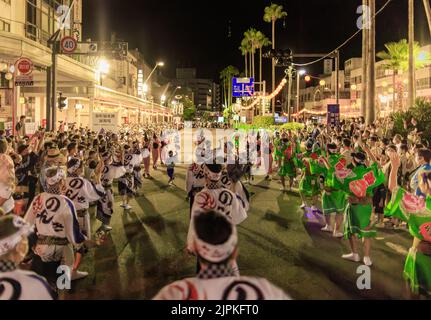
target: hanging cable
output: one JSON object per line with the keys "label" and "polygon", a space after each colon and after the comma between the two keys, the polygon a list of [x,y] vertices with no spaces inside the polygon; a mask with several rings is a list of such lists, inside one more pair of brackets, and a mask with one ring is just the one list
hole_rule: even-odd
{"label": "hanging cable", "polygon": [[[331,56],[334,52],[339,50],[346,45],[359,34],[364,30],[360,29],[357,31],[350,37],[339,46],[330,52],[326,55],[316,60],[307,63],[299,64],[294,63],[293,65],[295,66],[302,67],[311,65],[321,61]],[[388,0],[375,14],[371,19],[375,19],[392,1],[393,0]]]}

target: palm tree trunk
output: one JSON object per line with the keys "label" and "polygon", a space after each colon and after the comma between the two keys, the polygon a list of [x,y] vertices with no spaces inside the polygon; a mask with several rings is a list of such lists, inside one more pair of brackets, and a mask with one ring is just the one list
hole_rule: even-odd
{"label": "palm tree trunk", "polygon": [[415,101],[415,67],[414,44],[415,37],[414,30],[414,0],[409,0],[409,7],[408,11],[409,17],[409,55],[409,59],[408,90],[409,88],[408,97],[408,104],[407,108],[411,108],[414,105]]}
{"label": "palm tree trunk", "polygon": [[263,83],[262,78],[262,47],[260,47],[259,56],[259,82],[261,83],[260,86],[260,91],[262,91],[263,86],[262,81]]}
{"label": "palm tree trunk", "polygon": [[252,77],[252,51],[250,51],[249,54],[249,76]]}
{"label": "palm tree trunk", "polygon": [[244,58],[245,56],[245,77],[248,77],[248,53],[245,53]]}
{"label": "palm tree trunk", "polygon": [[[275,90],[275,68],[276,70],[275,63],[275,59],[272,59],[272,92],[276,91]],[[273,19],[272,24],[272,48],[275,49],[275,19]],[[275,116],[275,99],[273,99],[272,102],[272,112]]]}
{"label": "palm tree trunk", "polygon": [[253,74],[252,76],[255,80],[255,48],[253,48]]}
{"label": "palm tree trunk", "polygon": [[375,0],[369,0],[370,16],[369,44],[368,53],[368,62],[367,83],[368,83],[367,90],[368,94],[367,101],[366,125],[372,124],[375,120],[375,93],[376,89],[375,84],[375,43],[376,45],[375,36],[376,27],[375,20]]}
{"label": "palm tree trunk", "polygon": [[[361,93],[361,116],[365,118],[366,117],[367,105],[367,93],[366,86],[367,82],[368,48],[368,30],[365,24],[365,21],[363,21],[362,42],[362,70]],[[368,6],[368,0],[363,0],[363,6],[369,7]]]}
{"label": "palm tree trunk", "polygon": [[393,80],[392,78],[393,82],[393,112],[394,112],[398,111],[396,109],[396,91],[395,86],[396,88],[396,82],[397,70],[394,69],[393,72]]}
{"label": "palm tree trunk", "polygon": [[424,5],[427,18],[428,25],[431,35],[431,8],[429,0],[423,0],[423,3]]}

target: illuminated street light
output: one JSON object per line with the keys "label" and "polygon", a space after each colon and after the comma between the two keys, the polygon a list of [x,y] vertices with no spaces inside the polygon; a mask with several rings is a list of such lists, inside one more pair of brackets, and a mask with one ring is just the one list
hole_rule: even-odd
{"label": "illuminated street light", "polygon": [[321,86],[325,86],[326,85],[326,81],[324,80],[320,80],[319,85]]}
{"label": "illuminated street light", "polygon": [[306,74],[306,70],[302,69],[298,71],[298,73],[301,77],[302,76]]}
{"label": "illuminated street light", "polygon": [[148,82],[153,74],[156,70],[158,67],[162,67],[164,66],[164,62],[158,62],[153,69],[146,80],[145,83],[149,83]]}
{"label": "illuminated street light", "polygon": [[103,58],[99,60],[97,64],[96,72],[99,78],[100,84],[102,87],[103,83],[103,75],[107,75],[109,73],[110,67],[109,62],[105,59]]}
{"label": "illuminated street light", "polygon": [[100,59],[97,66],[97,71],[102,74],[108,74],[109,72],[110,66],[107,60],[103,59]]}
{"label": "illuminated street light", "polygon": [[351,86],[351,90],[355,91],[356,89],[357,91],[357,85],[356,84],[352,84]]}

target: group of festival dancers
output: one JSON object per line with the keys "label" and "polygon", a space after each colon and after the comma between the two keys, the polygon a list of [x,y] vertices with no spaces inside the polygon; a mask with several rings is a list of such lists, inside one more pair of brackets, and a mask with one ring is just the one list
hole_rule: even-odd
{"label": "group of festival dancers", "polygon": [[[341,258],[371,266],[371,241],[376,235],[376,226],[389,220],[396,225],[406,224],[414,240],[405,263],[404,276],[414,297],[431,295],[431,176],[431,151],[420,141],[405,140],[397,135],[391,141],[377,130],[375,124],[368,127],[354,122],[333,128],[315,124],[294,132],[281,130],[274,133],[262,130],[247,134],[243,140],[235,132],[230,141],[224,141],[217,149],[223,149],[224,159],[217,158],[221,154],[199,134],[194,151],[194,163],[187,168],[186,189],[190,205],[189,228],[187,236],[187,251],[197,258],[197,277],[181,280],[165,287],[156,295],[155,299],[196,300],[257,299],[290,299],[289,295],[265,279],[242,276],[236,260],[238,243],[237,225],[246,221],[250,205],[250,197],[244,181],[251,183],[256,168],[266,166],[266,179],[279,178],[282,193],[293,188],[297,180],[304,208],[325,221],[322,232],[331,232],[335,238],[344,237],[349,240],[351,252]],[[89,274],[79,270],[81,260],[93,243],[100,244],[101,237],[113,229],[110,225],[114,209],[114,181],[118,186],[118,194],[122,196],[122,206],[126,211],[131,209],[130,202],[142,185],[143,178],[150,179],[151,163],[153,159],[153,170],[157,170],[160,154],[167,169],[169,183],[173,183],[175,164],[181,148],[175,134],[164,136],[160,132],[169,128],[152,127],[138,128],[118,132],[96,132],[84,129],[72,129],[67,132],[48,133],[41,130],[31,137],[7,137],[0,131],[0,161],[4,170],[0,171],[0,282],[5,288],[0,294],[0,299],[55,299],[59,265],[70,269],[70,282],[84,278]],[[100,227],[94,232],[90,222],[89,207],[95,205]],[[23,260],[31,266],[29,271],[20,270]],[[363,240],[363,259],[360,258],[359,240]]]}

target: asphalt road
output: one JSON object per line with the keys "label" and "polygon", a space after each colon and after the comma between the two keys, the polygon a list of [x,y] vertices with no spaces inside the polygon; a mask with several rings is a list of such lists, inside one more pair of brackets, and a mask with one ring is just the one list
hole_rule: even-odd
{"label": "asphalt road", "polygon": [[[347,241],[332,238],[330,234],[321,233],[319,224],[305,217],[303,211],[299,209],[300,199],[294,194],[281,194],[277,181],[269,182],[260,177],[249,188],[252,194],[250,216],[239,228],[239,254],[238,263],[242,274],[265,277],[283,289],[295,299],[405,299],[402,275],[404,260],[412,240],[406,231],[380,230],[373,244],[372,257],[374,264],[371,269],[371,290],[359,290],[356,285],[358,264],[342,260],[341,255],[349,252]],[[168,180],[164,167],[153,173],[153,180],[145,180],[140,194],[131,203],[133,209],[126,213],[120,206],[120,198],[116,196],[115,211],[112,223],[113,230],[104,244],[94,248],[84,257],[81,269],[90,272],[89,277],[73,283],[72,289],[61,296],[66,299],[150,299],[165,285],[181,278],[194,276],[196,260],[184,252],[189,219],[189,205],[186,201],[185,182],[185,167],[176,167],[176,186],[167,187]],[[93,231],[99,226],[92,211]]]}

